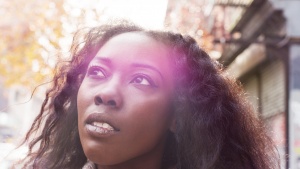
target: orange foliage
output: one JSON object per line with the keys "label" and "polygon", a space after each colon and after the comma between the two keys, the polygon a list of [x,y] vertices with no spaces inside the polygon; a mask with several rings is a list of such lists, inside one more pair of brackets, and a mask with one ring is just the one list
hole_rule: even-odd
{"label": "orange foliage", "polygon": [[[62,35],[62,25],[60,18],[65,13],[62,7],[62,0],[49,1],[29,0],[14,0],[6,1],[2,0],[2,11],[5,15],[0,22],[0,30],[1,34],[0,39],[0,75],[4,81],[4,84],[8,86],[14,84],[21,84],[25,86],[36,86],[43,82],[51,76],[51,65],[47,62],[48,56],[46,53],[53,49],[58,48],[58,40]],[[40,39],[44,39],[44,41],[49,43],[42,43]]]}
{"label": "orange foliage", "polygon": [[205,15],[206,4],[205,1],[195,0],[179,0],[173,1],[169,0],[168,8],[165,21],[166,28],[169,30],[182,33],[187,34],[195,38],[199,45],[208,52],[212,50],[213,46],[212,42],[213,36],[209,33],[208,28],[208,16]]}

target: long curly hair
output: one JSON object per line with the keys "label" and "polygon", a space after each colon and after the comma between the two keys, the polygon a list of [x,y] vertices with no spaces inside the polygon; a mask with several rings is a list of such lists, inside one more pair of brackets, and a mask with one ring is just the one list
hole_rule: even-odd
{"label": "long curly hair", "polygon": [[77,124],[77,92],[85,74],[89,63],[99,50],[108,40],[117,35],[128,32],[141,32],[152,38],[165,44],[169,47],[170,55],[173,59],[175,82],[174,112],[176,120],[176,126],[174,132],[169,132],[162,163],[162,168],[191,169],[273,169],[279,167],[277,156],[274,145],[267,135],[262,123],[256,116],[253,109],[246,100],[240,85],[227,75],[220,64],[213,60],[201,49],[193,38],[170,32],[145,30],[133,24],[123,22],[113,25],[106,25],[93,28],[83,34],[76,34],[71,49],[71,60],[57,63],[52,87],[48,90],[40,112],[27,134],[24,141],[29,143],[29,152],[24,161],[25,165],[22,167],[61,169],[80,169],[87,160],[80,143]]}

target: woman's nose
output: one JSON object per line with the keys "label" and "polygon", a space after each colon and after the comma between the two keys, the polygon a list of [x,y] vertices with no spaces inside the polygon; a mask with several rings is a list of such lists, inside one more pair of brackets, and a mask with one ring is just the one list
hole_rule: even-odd
{"label": "woman's nose", "polygon": [[97,92],[94,98],[94,101],[95,105],[104,105],[112,107],[119,107],[122,105],[123,101],[121,92],[120,88],[120,84],[119,80],[115,79],[112,79],[105,82],[98,87]]}

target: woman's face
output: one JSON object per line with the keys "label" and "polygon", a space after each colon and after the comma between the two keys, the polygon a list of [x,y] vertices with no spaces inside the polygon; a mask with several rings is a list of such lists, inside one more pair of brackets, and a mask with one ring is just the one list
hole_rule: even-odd
{"label": "woman's face", "polygon": [[77,102],[78,106],[78,126],[81,143],[86,156],[90,160],[96,163],[100,169],[101,166],[122,167],[133,167],[143,166],[160,165],[167,133],[173,123],[171,109],[173,90],[173,84],[170,58],[168,55],[168,48],[163,44],[141,33],[125,33],[116,36],[109,40],[98,52],[90,63],[85,77],[79,89]]}

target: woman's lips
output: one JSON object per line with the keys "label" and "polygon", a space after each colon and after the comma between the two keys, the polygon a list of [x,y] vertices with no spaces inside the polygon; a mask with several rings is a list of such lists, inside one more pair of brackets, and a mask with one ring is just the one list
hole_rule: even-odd
{"label": "woman's lips", "polygon": [[101,113],[94,113],[89,115],[85,122],[85,126],[89,134],[96,136],[108,136],[114,134],[120,130],[115,127],[114,128],[113,122],[110,118],[105,115],[107,114]]}

